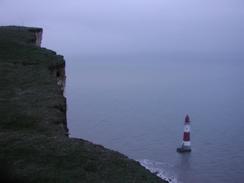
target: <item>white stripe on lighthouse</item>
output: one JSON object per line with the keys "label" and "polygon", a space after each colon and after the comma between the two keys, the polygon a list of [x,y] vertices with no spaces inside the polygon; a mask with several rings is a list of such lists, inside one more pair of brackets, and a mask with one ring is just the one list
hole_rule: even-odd
{"label": "white stripe on lighthouse", "polygon": [[183,141],[183,145],[186,146],[191,146],[191,142],[189,141]]}
{"label": "white stripe on lighthouse", "polygon": [[184,132],[190,132],[190,125],[184,125]]}

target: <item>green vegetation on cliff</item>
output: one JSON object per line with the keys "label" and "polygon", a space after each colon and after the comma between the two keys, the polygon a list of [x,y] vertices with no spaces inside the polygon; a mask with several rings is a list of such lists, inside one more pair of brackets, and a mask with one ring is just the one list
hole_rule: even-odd
{"label": "green vegetation on cliff", "polygon": [[50,50],[36,46],[36,41],[40,35],[36,34],[43,31],[39,28],[32,28],[8,26],[9,27],[0,27],[0,135],[0,182],[40,182],[76,183],[80,182],[119,183],[155,183],[164,182],[156,176],[134,161],[119,153],[81,139],[70,138],[67,136],[66,113],[66,100],[63,94],[63,86],[65,78],[64,68],[65,64],[63,57]]}

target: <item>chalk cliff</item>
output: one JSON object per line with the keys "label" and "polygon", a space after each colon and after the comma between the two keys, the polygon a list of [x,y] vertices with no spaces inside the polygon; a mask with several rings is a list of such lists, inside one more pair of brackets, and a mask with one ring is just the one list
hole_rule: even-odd
{"label": "chalk cliff", "polygon": [[68,138],[68,133],[66,117],[66,99],[63,94],[65,85],[65,62],[62,56],[58,55],[53,51],[40,47],[43,33],[42,28],[34,28],[10,26],[0,28],[0,115],[0,182],[41,182],[39,183],[67,182],[76,183],[80,182],[119,183],[154,183],[165,182],[156,176],[148,171],[137,162],[115,151],[110,150],[82,139]]}

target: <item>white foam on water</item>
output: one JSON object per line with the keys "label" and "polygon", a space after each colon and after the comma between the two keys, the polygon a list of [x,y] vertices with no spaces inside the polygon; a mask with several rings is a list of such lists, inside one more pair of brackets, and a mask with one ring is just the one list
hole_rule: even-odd
{"label": "white foam on water", "polygon": [[139,160],[139,163],[151,172],[155,174],[162,179],[168,181],[170,183],[180,183],[176,178],[175,176],[171,175],[169,175],[171,174],[163,169],[163,168],[165,164],[161,162],[158,162],[146,159],[142,159],[144,160]]}

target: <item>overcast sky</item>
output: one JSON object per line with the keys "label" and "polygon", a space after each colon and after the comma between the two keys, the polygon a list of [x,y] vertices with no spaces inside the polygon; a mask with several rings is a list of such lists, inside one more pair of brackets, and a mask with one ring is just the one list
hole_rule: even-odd
{"label": "overcast sky", "polygon": [[244,0],[68,0],[0,0],[0,25],[13,25],[38,26],[44,28],[44,45],[62,51],[77,48],[82,53],[145,53],[154,54],[170,52],[193,52],[242,54],[244,46]]}

